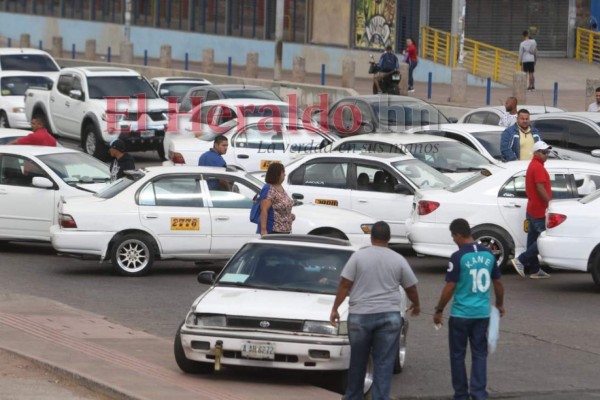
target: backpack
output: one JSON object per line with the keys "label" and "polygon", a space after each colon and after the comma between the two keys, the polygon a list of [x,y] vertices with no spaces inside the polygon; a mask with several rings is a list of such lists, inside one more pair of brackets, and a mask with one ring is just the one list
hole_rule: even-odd
{"label": "backpack", "polygon": [[381,66],[382,64],[381,70],[385,72],[389,72],[395,70],[396,66],[396,56],[392,53],[385,53],[382,55],[382,59]]}
{"label": "backpack", "polygon": [[249,218],[251,223],[260,224],[261,209],[260,204],[261,206],[261,194],[265,189],[266,186],[267,188],[267,194],[270,187],[267,183],[263,188],[260,193],[255,196],[253,205],[252,205]]}

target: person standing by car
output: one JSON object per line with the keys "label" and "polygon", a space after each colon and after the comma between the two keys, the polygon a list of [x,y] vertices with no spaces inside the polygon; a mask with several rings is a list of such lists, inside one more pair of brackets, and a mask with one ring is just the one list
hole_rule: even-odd
{"label": "person standing by car", "polygon": [[526,174],[525,188],[528,199],[526,213],[526,219],[528,224],[527,237],[527,247],[525,252],[516,257],[511,260],[514,268],[521,277],[525,277],[525,273],[529,271],[531,279],[540,279],[549,278],[550,275],[541,269],[538,257],[539,251],[538,252],[537,240],[539,236],[545,229],[545,214],[552,196],[550,176],[544,166],[550,154],[552,147],[542,141],[538,141],[533,147],[534,156],[529,165]]}
{"label": "person standing by car", "polygon": [[47,146],[51,146],[55,147],[57,143],[56,139],[47,131],[44,118],[36,116],[31,119],[31,123],[32,133],[28,135],[19,138],[9,143],[9,144],[14,145],[28,145]]}
{"label": "person standing by car", "polygon": [[[227,137],[219,134],[214,140],[213,147],[201,155],[198,162],[198,166],[209,166],[226,168],[227,164],[223,156],[227,152],[229,143]],[[210,190],[229,190],[229,185],[227,181],[210,178],[207,182]]]}
{"label": "person standing by car", "polygon": [[525,109],[520,109],[517,114],[517,122],[504,130],[501,135],[501,152],[505,161],[524,160],[531,160],[533,154],[532,150],[534,143],[541,140],[538,129],[530,127],[530,115],[529,111]]}
{"label": "person standing by car", "polygon": [[417,53],[417,49],[414,43],[412,38],[407,38],[406,43],[407,47],[403,53],[406,57],[406,61],[409,65],[408,75],[408,92],[414,92],[414,86],[413,71],[417,66],[418,62]]}
{"label": "person standing by car", "polygon": [[370,354],[373,360],[374,372],[371,399],[376,400],[390,399],[391,382],[394,366],[399,350],[399,339],[402,326],[402,296],[398,286],[403,287],[412,304],[409,308],[413,316],[419,316],[420,308],[417,286],[418,281],[410,266],[404,257],[387,247],[391,236],[389,225],[383,221],[377,221],[373,226],[371,232],[371,246],[362,248],[354,253],[347,262],[341,274],[341,278],[330,316],[331,325],[337,326],[340,319],[338,308],[349,294],[348,332],[350,344],[350,364],[348,372],[348,385],[344,396],[345,400],[363,400],[364,379]]}
{"label": "person standing by car", "polygon": [[535,89],[535,79],[534,74],[536,61],[537,51],[537,44],[535,40],[529,37],[529,33],[526,29],[523,33],[523,40],[520,45],[519,52],[519,60],[521,64],[523,72],[528,73],[528,86],[527,90],[534,91]]}
{"label": "person standing by car", "polygon": [[498,124],[500,126],[507,127],[507,128],[513,125],[517,122],[517,106],[518,102],[516,97],[511,96],[506,99],[504,104],[505,108],[505,112],[500,120]]}
{"label": "person standing by car", "polygon": [[[452,254],[445,278],[446,282],[435,310],[433,320],[436,327],[441,326],[444,307],[453,299],[448,325],[451,374],[455,400],[484,400],[488,398],[487,387],[487,336],[490,313],[490,288],[493,283],[497,307],[502,317],[505,311],[503,305],[504,289],[500,279],[501,275],[495,257],[489,249],[477,243],[472,237],[469,223],[463,219],[456,219],[450,223],[451,237],[460,249]],[[470,343],[472,363],[471,369],[470,388],[465,363],[467,343]]]}
{"label": "person standing by car", "polygon": [[263,187],[259,195],[260,203],[260,221],[257,227],[257,232],[262,236],[274,233],[291,233],[292,226],[295,216],[292,212],[293,201],[286,193],[282,185],[285,179],[285,170],[283,164],[279,163],[271,163],[268,168],[265,179],[266,184]]}
{"label": "person standing by car", "polygon": [[128,153],[126,151],[126,146],[124,142],[120,139],[114,139],[109,145],[109,153],[114,159],[111,165],[110,171],[111,177],[111,182],[112,182],[125,176],[124,172],[128,170],[135,170],[135,165],[133,157]]}
{"label": "person standing by car", "polygon": [[398,57],[393,53],[391,44],[385,47],[385,52],[381,56],[378,63],[379,72],[375,73],[373,79],[378,93],[383,93],[380,85],[380,80],[384,78],[386,74],[399,69],[400,67]]}
{"label": "person standing by car", "polygon": [[588,107],[587,111],[590,112],[599,112],[600,110],[600,87],[597,87],[595,90],[595,95],[596,101],[590,104]]}

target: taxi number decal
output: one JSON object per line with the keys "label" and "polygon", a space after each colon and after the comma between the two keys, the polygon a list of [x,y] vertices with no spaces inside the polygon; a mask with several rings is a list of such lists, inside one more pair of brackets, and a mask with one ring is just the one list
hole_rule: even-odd
{"label": "taxi number decal", "polygon": [[263,170],[267,170],[270,164],[273,163],[280,163],[280,161],[278,160],[261,160],[260,163],[260,169]]}
{"label": "taxi number decal", "polygon": [[528,233],[529,229],[529,222],[528,220],[524,220],[523,225],[523,229],[525,233]]}
{"label": "taxi number decal", "polygon": [[320,204],[332,206],[338,206],[338,202],[337,200],[321,199],[315,199],[315,204]]}
{"label": "taxi number decal", "polygon": [[200,231],[200,218],[185,218],[171,217],[171,230],[185,230]]}

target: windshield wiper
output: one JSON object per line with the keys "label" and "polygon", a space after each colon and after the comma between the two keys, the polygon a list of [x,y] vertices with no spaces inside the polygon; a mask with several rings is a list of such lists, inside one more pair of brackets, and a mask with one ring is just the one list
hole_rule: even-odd
{"label": "windshield wiper", "polygon": [[281,289],[273,286],[247,284],[243,282],[217,282],[217,285],[232,286],[250,288],[280,291]]}

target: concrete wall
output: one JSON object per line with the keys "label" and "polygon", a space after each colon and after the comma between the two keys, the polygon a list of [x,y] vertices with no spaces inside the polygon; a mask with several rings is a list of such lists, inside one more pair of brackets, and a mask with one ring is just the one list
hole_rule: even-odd
{"label": "concrete wall", "polygon": [[[141,27],[131,27],[131,40],[134,44],[135,56],[143,56],[144,50],[148,50],[148,56],[159,58],[161,44],[171,44],[173,59],[183,60],[187,51],[191,61],[200,60],[203,48],[214,48],[215,63],[226,64],[230,56],[234,65],[245,65],[248,52],[259,52],[259,68],[272,68],[274,64],[274,45],[272,41],[257,40],[171,30]],[[84,51],[86,39],[96,39],[98,54],[106,53],[108,46],[111,46],[111,53],[117,55],[120,43],[123,39],[123,25],[7,13],[0,12],[0,35],[12,38],[14,44],[18,43],[18,39],[22,33],[30,33],[32,46],[37,47],[39,40],[43,41],[44,48],[50,48],[53,36],[62,36],[65,50],[70,51],[74,43],[78,51]],[[368,77],[368,67],[369,51],[291,43],[285,43],[283,50],[283,68],[291,71],[294,56],[303,56],[306,60],[306,73],[320,73],[322,64],[326,65],[326,74],[341,75],[342,64],[345,57],[356,60],[356,77]],[[450,69],[426,60],[421,60],[414,72],[415,81],[427,81],[429,72],[433,72],[433,83],[451,83],[451,73]],[[468,85],[485,86],[485,80],[469,75]]]}
{"label": "concrete wall", "polygon": [[311,16],[310,43],[319,44],[325,43],[347,47],[350,40],[350,29],[351,27],[349,23],[336,23],[340,21],[351,21],[351,2],[344,0],[329,0],[325,1],[316,1],[312,2],[313,6]]}

